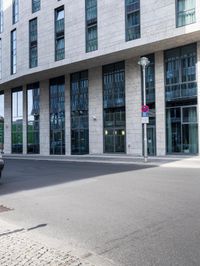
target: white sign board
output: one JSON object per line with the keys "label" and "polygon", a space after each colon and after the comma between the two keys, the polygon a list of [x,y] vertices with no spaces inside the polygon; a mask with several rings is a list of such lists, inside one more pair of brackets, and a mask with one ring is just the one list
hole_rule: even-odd
{"label": "white sign board", "polygon": [[142,124],[148,124],[149,122],[149,117],[142,117]]}

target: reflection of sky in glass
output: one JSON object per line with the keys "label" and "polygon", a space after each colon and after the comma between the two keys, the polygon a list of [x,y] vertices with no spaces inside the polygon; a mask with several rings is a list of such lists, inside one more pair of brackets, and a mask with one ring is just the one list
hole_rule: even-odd
{"label": "reflection of sky in glass", "polygon": [[0,117],[4,117],[4,95],[2,95],[4,94],[0,95]]}
{"label": "reflection of sky in glass", "polygon": [[12,95],[12,119],[13,121],[20,120],[23,118],[23,98],[22,91],[17,91],[19,92],[13,92]]}
{"label": "reflection of sky in glass", "polygon": [[27,105],[28,117],[28,121],[34,121],[37,115],[38,118],[39,114],[39,89],[29,89],[27,92]]}
{"label": "reflection of sky in glass", "polygon": [[32,115],[33,111],[32,113],[33,109],[33,90],[29,90],[27,91],[28,95],[28,116],[29,120],[33,120],[33,113]]}
{"label": "reflection of sky in glass", "polygon": [[64,19],[64,10],[59,10],[61,11],[58,11],[57,15],[56,20],[59,20]]}

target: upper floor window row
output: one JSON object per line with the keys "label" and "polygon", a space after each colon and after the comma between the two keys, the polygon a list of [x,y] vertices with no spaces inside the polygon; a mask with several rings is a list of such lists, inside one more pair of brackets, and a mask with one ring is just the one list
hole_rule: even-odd
{"label": "upper floor window row", "polygon": [[98,45],[97,20],[97,0],[86,0],[85,4],[86,10],[85,15],[86,13],[86,52],[89,52],[94,51],[98,49]]}
{"label": "upper floor window row", "polygon": [[16,74],[17,70],[17,36],[16,29],[12,31],[11,34],[11,75]]}
{"label": "upper floor window row", "polygon": [[[14,24],[18,22],[19,20],[19,0],[12,0],[12,23]],[[34,13],[40,10],[41,1],[39,0],[32,0],[32,13]],[[1,13],[3,13],[3,0],[0,0],[0,26],[1,27],[3,16]],[[0,28],[0,32],[2,32],[1,29],[2,28]]]}
{"label": "upper floor window row", "polygon": [[196,0],[177,0],[176,4],[177,20],[177,27],[179,27],[194,23],[196,20],[196,13],[195,8],[196,4]]}
{"label": "upper floor window row", "polygon": [[41,1],[39,0],[32,0],[32,13],[34,13],[40,10],[41,6]]}
{"label": "upper floor window row", "polygon": [[4,17],[3,10],[3,0],[0,0],[0,33],[4,32],[3,31],[3,19],[4,21],[3,15]]}
{"label": "upper floor window row", "polygon": [[65,40],[64,23],[64,6],[61,6],[55,10],[55,61],[61,60],[65,58]]}
{"label": "upper floor window row", "polygon": [[12,3],[12,20],[13,24],[17,23],[19,19],[19,0],[13,0]]}
{"label": "upper floor window row", "polygon": [[140,0],[125,0],[125,5],[126,23],[126,41],[128,41],[140,38]]}

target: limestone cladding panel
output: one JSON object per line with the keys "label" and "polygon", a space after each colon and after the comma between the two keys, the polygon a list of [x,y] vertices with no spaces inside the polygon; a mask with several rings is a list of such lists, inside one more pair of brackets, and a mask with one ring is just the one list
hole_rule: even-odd
{"label": "limestone cladding panel", "polygon": [[66,155],[70,155],[71,153],[71,109],[70,92],[70,74],[69,74],[65,76],[65,145]]}
{"label": "limestone cladding panel", "polygon": [[138,60],[139,59],[136,58],[128,60],[125,62],[126,76],[126,80],[125,84],[126,88],[126,134],[127,154],[138,155],[142,156],[142,135],[141,112],[141,73],[140,68],[138,64]]}
{"label": "limestone cladding panel", "polygon": [[[3,59],[2,79],[0,83],[8,81],[27,74],[31,74],[36,72],[85,60],[97,58],[99,63],[101,59],[103,64],[108,63],[105,58],[98,57],[110,54],[114,60],[122,60],[125,53],[131,56],[133,50],[129,50],[129,48],[136,48],[134,51],[144,53],[144,45],[155,44],[151,46],[156,50],[161,50],[160,41],[180,36],[179,40],[177,39],[169,44],[180,45],[191,40],[190,32],[197,38],[200,27],[200,1],[196,0],[197,12],[197,16],[196,23],[183,27],[176,28],[175,9],[175,0],[164,1],[150,0],[141,0],[141,38],[129,42],[125,42],[125,0],[102,0],[98,1],[98,50],[90,53],[85,53],[85,1],[64,0],[60,1],[50,0],[45,0],[41,1],[41,10],[33,14],[31,8],[31,1],[21,0],[19,7],[19,20],[14,26],[12,23],[12,0],[6,0],[4,7],[4,30],[0,37],[2,39]],[[54,9],[62,5],[65,6],[65,59],[55,63],[54,49],[55,51],[54,28]],[[29,20],[38,17],[38,67],[29,70]],[[16,28],[17,32],[17,74],[10,76],[10,32]],[[115,52],[120,52],[121,59],[117,58]],[[86,67],[85,68],[89,67],[91,60]]]}
{"label": "limestone cladding panel", "polygon": [[197,115],[198,119],[198,151],[200,155],[200,42],[198,42],[197,45],[197,80],[198,96],[198,117]]}
{"label": "limestone cladding panel", "polygon": [[164,53],[162,52],[158,52],[156,53],[155,54],[155,78],[156,98],[156,140],[157,154],[158,156],[165,155],[166,153],[166,134],[165,109],[165,96],[164,67]]}
{"label": "limestone cladding panel", "polygon": [[5,103],[4,107],[5,111],[5,122],[4,129],[5,127],[4,134],[4,150],[5,154],[11,154],[11,114],[12,110],[11,105],[11,89],[6,89],[4,92],[4,99]]}
{"label": "limestone cladding panel", "polygon": [[50,133],[49,114],[49,81],[43,81],[41,82],[40,83],[40,154],[43,155],[49,155],[50,151]]}
{"label": "limestone cladding panel", "polygon": [[103,98],[102,77],[102,67],[97,67],[99,68],[94,68],[89,70],[89,150],[90,154],[102,154],[103,152]]}

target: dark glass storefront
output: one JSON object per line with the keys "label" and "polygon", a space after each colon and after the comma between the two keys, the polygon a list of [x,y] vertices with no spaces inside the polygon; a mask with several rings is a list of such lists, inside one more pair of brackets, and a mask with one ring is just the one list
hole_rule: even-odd
{"label": "dark glass storefront", "polygon": [[40,119],[40,94],[39,83],[35,83],[27,86],[27,153],[34,154],[38,154],[40,151],[40,144],[39,139],[40,125],[39,127]]}
{"label": "dark glass storefront", "polygon": [[83,72],[78,72],[71,75],[71,151],[72,155],[80,154],[85,154],[89,153],[89,133],[88,110],[88,71],[81,71]]}
{"label": "dark glass storefront", "polygon": [[50,80],[50,95],[49,93],[50,103],[50,154],[55,155],[64,155],[65,153],[65,78],[64,76],[56,78]]}
{"label": "dark glass storefront", "polygon": [[166,134],[167,140],[167,153],[169,154],[173,153],[194,154],[198,153],[198,134],[197,111],[197,92],[196,71],[197,55],[196,48],[196,44],[192,44],[186,46],[166,51],[165,54],[165,86],[166,108],[166,126],[167,130]]}
{"label": "dark glass storefront", "polygon": [[4,95],[3,91],[0,91],[0,152],[3,151],[4,147]]}
{"label": "dark glass storefront", "polygon": [[23,151],[23,92],[21,87],[20,87],[12,90],[12,153],[22,153]]}
{"label": "dark glass storefront", "polygon": [[124,62],[120,62],[114,64],[108,65],[103,67],[103,96],[104,118],[104,153],[124,153],[126,150],[126,130],[125,99],[125,66]]}

